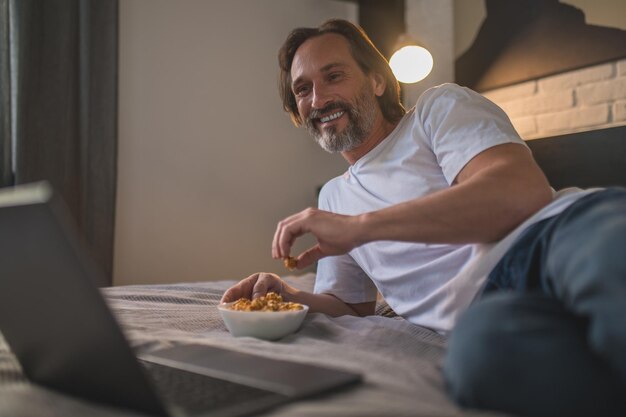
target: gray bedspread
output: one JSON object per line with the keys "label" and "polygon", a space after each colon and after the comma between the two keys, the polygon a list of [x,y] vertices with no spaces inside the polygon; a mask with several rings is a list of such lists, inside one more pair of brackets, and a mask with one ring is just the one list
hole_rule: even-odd
{"label": "gray bedspread", "polygon": [[[318,398],[293,403],[267,413],[272,416],[422,416],[426,417],[447,416],[496,415],[459,410],[449,401],[445,394],[440,369],[446,339],[435,333],[410,324],[402,319],[379,316],[331,318],[321,314],[309,314],[298,332],[275,342],[264,341],[252,338],[234,338],[226,330],[215,307],[224,289],[233,284],[232,280],[185,284],[125,286],[102,289],[103,293],[136,351],[148,351],[179,343],[191,342],[230,348],[259,355],[332,366],[362,373],[365,382],[356,387]],[[0,417],[93,416],[131,416],[136,414],[91,403],[64,395],[29,383],[23,376],[16,360],[0,336]],[[312,275],[286,278],[294,285],[306,289],[312,286]]]}

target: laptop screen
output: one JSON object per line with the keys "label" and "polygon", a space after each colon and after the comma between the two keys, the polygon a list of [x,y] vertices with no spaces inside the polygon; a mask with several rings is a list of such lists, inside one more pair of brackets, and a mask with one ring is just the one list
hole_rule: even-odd
{"label": "laptop screen", "polygon": [[164,409],[149,385],[132,351],[95,285],[100,273],[81,244],[62,202],[45,182],[0,190],[0,306],[0,330],[21,364],[24,372],[30,380],[60,391],[121,407],[125,407],[158,415],[165,415]]}

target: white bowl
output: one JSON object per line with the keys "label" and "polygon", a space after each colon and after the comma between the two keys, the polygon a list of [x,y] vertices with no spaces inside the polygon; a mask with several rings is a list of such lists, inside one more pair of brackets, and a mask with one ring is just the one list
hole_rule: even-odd
{"label": "white bowl", "polygon": [[276,340],[296,331],[299,329],[309,309],[308,305],[302,305],[304,309],[298,310],[274,311],[247,311],[233,310],[228,307],[234,303],[224,303],[217,306],[218,309],[227,328],[233,336],[248,336],[268,340]]}

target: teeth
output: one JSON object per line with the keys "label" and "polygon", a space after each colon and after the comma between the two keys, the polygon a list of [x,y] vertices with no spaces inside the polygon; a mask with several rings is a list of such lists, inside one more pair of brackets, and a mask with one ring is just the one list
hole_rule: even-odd
{"label": "teeth", "polygon": [[344,111],[340,111],[327,116],[320,118],[320,121],[323,123],[336,119],[342,115],[343,115]]}

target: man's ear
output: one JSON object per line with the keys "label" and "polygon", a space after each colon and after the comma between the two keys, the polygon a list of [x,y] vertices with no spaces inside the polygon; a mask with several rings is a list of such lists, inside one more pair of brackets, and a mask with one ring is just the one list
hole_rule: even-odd
{"label": "man's ear", "polygon": [[371,72],[370,75],[370,80],[372,84],[373,92],[374,90],[375,95],[379,97],[383,95],[386,89],[386,82],[385,78],[381,75],[375,72]]}

